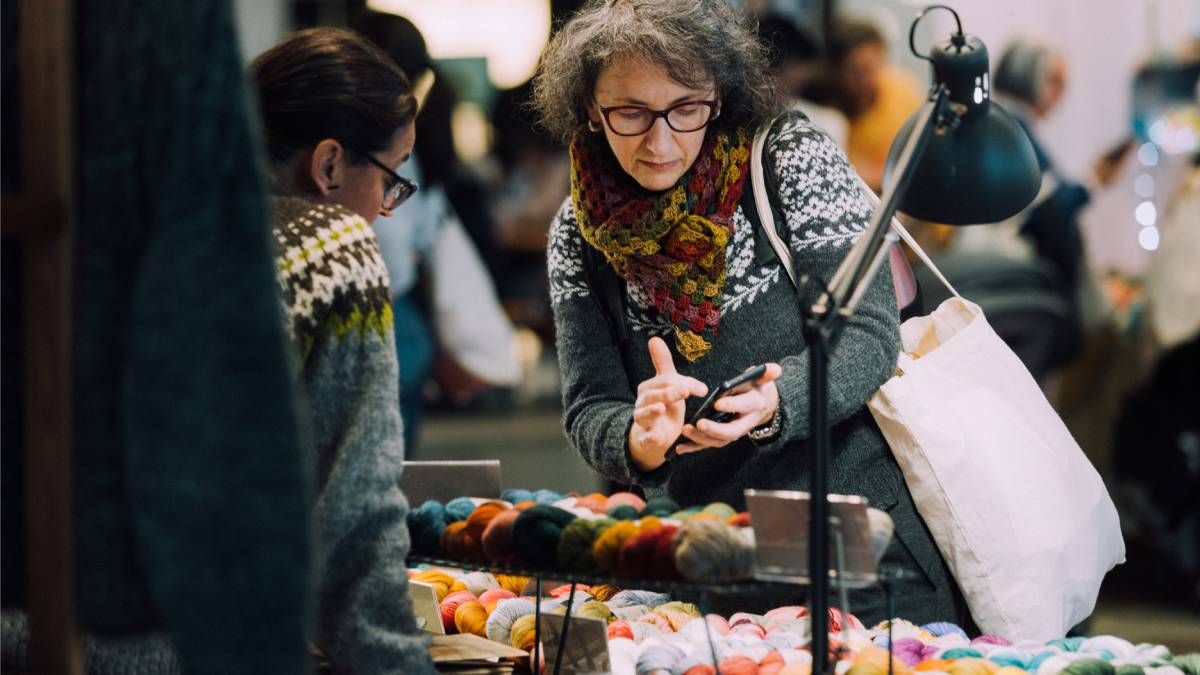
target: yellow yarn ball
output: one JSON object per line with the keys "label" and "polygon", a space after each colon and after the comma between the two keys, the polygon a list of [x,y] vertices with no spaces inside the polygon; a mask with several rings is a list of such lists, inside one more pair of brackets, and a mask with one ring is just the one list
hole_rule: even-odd
{"label": "yellow yarn ball", "polygon": [[1000,666],[986,659],[978,658],[960,658],[953,661],[950,665],[947,670],[951,675],[992,675]]}
{"label": "yellow yarn ball", "polygon": [[516,595],[521,596],[529,582],[529,578],[523,576],[496,574],[495,576],[501,588],[508,590]]}
{"label": "yellow yarn ball", "polygon": [[634,521],[620,521],[602,532],[593,543],[593,555],[598,566],[607,573],[615,570],[621,545],[628,539],[638,533],[639,529],[638,523]]}
{"label": "yellow yarn ball", "polygon": [[432,585],[439,604],[451,591],[451,587],[454,583],[455,579],[447,573],[436,570],[426,570],[414,574],[411,578],[416,581]]}
{"label": "yellow yarn ball", "polygon": [[525,651],[529,651],[534,645],[536,618],[534,614],[528,614],[520,617],[514,622],[510,631],[510,641],[513,647]]}
{"label": "yellow yarn ball", "polygon": [[487,609],[476,599],[462,604],[455,610],[454,622],[459,633],[468,634],[474,634],[486,638],[486,625],[489,613]]}

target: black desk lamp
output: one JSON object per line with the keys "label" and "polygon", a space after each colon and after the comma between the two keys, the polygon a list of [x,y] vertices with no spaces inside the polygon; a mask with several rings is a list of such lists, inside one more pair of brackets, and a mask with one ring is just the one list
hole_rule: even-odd
{"label": "black desk lamp", "polygon": [[[910,30],[910,47],[915,55],[932,63],[933,85],[925,103],[902,127],[888,153],[882,198],[865,234],[856,242],[828,286],[795,270],[799,278],[818,286],[817,301],[810,307],[802,307],[811,371],[810,415],[812,434],[810,461],[810,569],[813,674],[824,675],[828,672],[828,623],[829,555],[827,466],[831,450],[827,404],[829,355],[862,296],[887,257],[887,251],[897,238],[887,227],[898,208],[917,218],[955,225],[998,222],[1019,212],[1035,198],[1040,186],[1040,172],[1031,142],[1019,124],[990,98],[987,48],[977,37],[964,35],[957,12],[944,5],[930,5],[917,14]],[[954,14],[958,30],[946,42],[935,45],[928,56],[918,53],[914,41],[916,27],[926,12],[942,8]]]}

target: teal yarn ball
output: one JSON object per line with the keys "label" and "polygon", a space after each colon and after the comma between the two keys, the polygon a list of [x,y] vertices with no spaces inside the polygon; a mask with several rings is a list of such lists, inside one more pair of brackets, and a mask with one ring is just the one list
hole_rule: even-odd
{"label": "teal yarn ball", "polygon": [[631,505],[623,504],[609,509],[607,513],[608,517],[617,520],[636,520],[639,516],[639,511]]}
{"label": "teal yarn ball", "polygon": [[528,564],[543,568],[552,568],[556,564],[558,545],[565,527],[578,518],[574,514],[559,508],[543,504],[539,504],[522,511],[513,525],[512,540],[513,551],[519,559]]}
{"label": "teal yarn ball", "polygon": [[547,489],[541,489],[534,492],[532,496],[533,500],[539,504],[552,504],[565,498],[564,495],[555,491]]}
{"label": "teal yarn ball", "polygon": [[447,503],[445,508],[446,512],[447,524],[467,519],[476,507],[475,501],[468,497],[459,497]]}
{"label": "teal yarn ball", "polygon": [[428,500],[419,507],[408,512],[406,520],[410,535],[413,550],[418,553],[430,556],[437,556],[441,554],[440,542],[444,531],[447,527],[446,516],[446,509],[441,503],[434,500]]}
{"label": "teal yarn ball", "polygon": [[509,489],[503,491],[500,495],[500,499],[508,502],[512,504],[516,504],[525,501],[534,501],[534,492],[522,489]]}
{"label": "teal yarn ball", "polygon": [[1106,661],[1101,659],[1088,659],[1075,660],[1059,671],[1063,675],[1115,675],[1116,671],[1113,665]]}
{"label": "teal yarn ball", "polygon": [[563,530],[557,548],[558,569],[580,573],[593,573],[599,570],[593,554],[593,543],[599,534],[616,523],[614,519],[608,517],[591,520],[579,518],[569,523]]}
{"label": "teal yarn ball", "polygon": [[644,517],[653,515],[662,518],[667,517],[680,510],[680,506],[673,500],[667,497],[658,497],[650,500],[646,503],[646,507],[641,511],[640,515]]}
{"label": "teal yarn ball", "polygon": [[982,658],[982,653],[976,649],[959,647],[948,649],[938,655],[938,658],[943,659]]}
{"label": "teal yarn ball", "polygon": [[1064,652],[1077,652],[1082,644],[1088,639],[1084,637],[1072,637],[1070,638],[1062,638],[1053,640],[1046,643],[1049,646],[1057,647]]}

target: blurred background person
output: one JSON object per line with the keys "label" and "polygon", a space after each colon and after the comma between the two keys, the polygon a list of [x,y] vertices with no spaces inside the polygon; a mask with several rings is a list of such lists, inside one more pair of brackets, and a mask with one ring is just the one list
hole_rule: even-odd
{"label": "blurred background person", "polygon": [[819,45],[808,31],[798,26],[792,19],[780,14],[766,14],[758,20],[758,35],[767,44],[771,73],[777,78],[781,91],[793,107],[801,111],[819,128],[826,131],[839,147],[846,149],[849,131],[846,116],[834,105],[831,78]]}
{"label": "blurred background person", "polygon": [[880,30],[866,19],[847,17],[836,22],[830,37],[829,53],[840,108],[849,121],[846,151],[851,164],[870,187],[877,192],[881,191],[885,161],[892,142],[902,125],[917,109],[923,100],[924,89],[912,74],[889,63],[887,45]]}

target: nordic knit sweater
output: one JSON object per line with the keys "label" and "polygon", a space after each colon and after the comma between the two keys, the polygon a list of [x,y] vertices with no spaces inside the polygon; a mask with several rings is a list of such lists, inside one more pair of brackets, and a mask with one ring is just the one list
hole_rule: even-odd
{"label": "nordic knit sweater", "polygon": [[[745,437],[725,447],[678,456],[652,472],[641,472],[631,461],[627,446],[637,385],[655,374],[646,346],[650,336],[661,336],[672,346],[670,321],[658,315],[650,298],[634,284],[627,284],[625,320],[631,331],[626,353],[622,355],[587,284],[582,255],[583,242],[569,198],[552,224],[548,254],[549,277],[563,387],[564,423],[570,442],[598,473],[617,482],[641,486],[648,497],[667,495],[686,507],[721,500],[741,508],[744,488],[805,490],[808,486],[809,368],[795,290],[777,259],[761,264],[755,257],[755,235],[740,206],[734,217],[734,234],[727,248],[727,282],[718,333],[712,351],[692,364],[673,352],[676,369],[712,386],[755,364],[778,361],[784,369],[778,383],[782,428],[776,438],[757,444]],[[900,617],[943,621],[954,616],[950,581],[944,565],[912,504],[900,471],[864,403],[894,371],[899,345],[898,315],[889,273],[882,269],[843,332],[829,366],[829,414],[834,427],[829,483],[831,493],[866,495],[872,505],[891,512],[900,542],[884,561],[919,572],[901,590]],[[795,114],[776,127],[766,145],[798,272],[828,280],[868,221],[872,208],[859,191],[852,171],[838,147],[803,117]],[[861,617],[883,616],[883,594],[876,592],[853,603]],[[699,406],[699,398],[688,399],[688,416]]]}
{"label": "nordic knit sweater", "polygon": [[317,641],[339,673],[391,673],[407,675],[433,672],[425,634],[417,628],[408,594],[405,558],[409,549],[406,501],[399,488],[403,446],[398,387],[398,374],[387,271],[370,224],[341,206],[319,204],[298,198],[280,197],[274,203],[277,268],[289,332],[297,350],[300,389],[309,404],[316,475],[317,498],[313,518],[317,536],[318,612]]}

